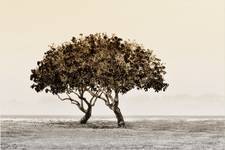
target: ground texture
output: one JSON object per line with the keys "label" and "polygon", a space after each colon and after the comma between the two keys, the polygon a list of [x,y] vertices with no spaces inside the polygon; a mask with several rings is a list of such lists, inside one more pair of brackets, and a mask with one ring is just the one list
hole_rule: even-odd
{"label": "ground texture", "polygon": [[92,121],[85,125],[81,125],[77,122],[69,121],[60,122],[60,121],[35,122],[29,121],[21,121],[5,120],[1,122],[1,150],[10,149],[36,150],[49,149],[89,149],[93,150],[110,149],[141,149],[164,150],[225,150],[225,121],[223,120],[188,121],[177,120],[173,121],[169,120],[154,120],[131,122],[127,122],[127,128],[123,129],[117,128],[116,123],[111,121]]}

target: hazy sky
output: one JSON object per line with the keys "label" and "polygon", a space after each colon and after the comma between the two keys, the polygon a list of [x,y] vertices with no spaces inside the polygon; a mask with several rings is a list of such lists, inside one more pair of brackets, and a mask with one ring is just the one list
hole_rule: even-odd
{"label": "hazy sky", "polygon": [[[132,91],[126,95],[120,96],[122,112],[127,115],[225,115],[225,101],[224,97],[225,73],[225,43],[225,4],[224,0],[110,0],[19,0],[0,0],[0,78],[0,89],[1,93],[0,104],[1,114],[64,114],[77,115],[81,114],[75,106],[66,102],[62,102],[55,97],[44,93],[36,93],[30,87],[32,81],[29,81],[30,69],[36,67],[36,61],[42,59],[44,52],[48,50],[48,46],[52,43],[58,44],[70,40],[72,36],[76,36],[80,33],[86,34],[99,32],[114,33],[125,39],[135,40],[145,46],[143,47],[153,49],[155,53],[167,66],[167,71],[166,80],[170,85],[166,92],[155,93],[152,91],[147,93],[142,91]],[[98,102],[94,110],[93,115],[110,115],[113,113],[106,108],[102,102]]]}

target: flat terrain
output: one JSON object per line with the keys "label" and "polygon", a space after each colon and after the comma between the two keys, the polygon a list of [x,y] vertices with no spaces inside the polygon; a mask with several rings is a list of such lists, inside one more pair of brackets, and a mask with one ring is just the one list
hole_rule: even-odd
{"label": "flat terrain", "polygon": [[123,129],[117,128],[116,123],[112,121],[103,120],[99,121],[91,121],[86,125],[81,125],[77,122],[71,121],[37,121],[3,120],[1,123],[1,150],[8,149],[38,150],[47,149],[94,149],[98,150],[105,149],[135,149],[178,150],[225,150],[225,120],[195,120],[191,121],[179,120],[148,120],[127,122],[127,128]]}

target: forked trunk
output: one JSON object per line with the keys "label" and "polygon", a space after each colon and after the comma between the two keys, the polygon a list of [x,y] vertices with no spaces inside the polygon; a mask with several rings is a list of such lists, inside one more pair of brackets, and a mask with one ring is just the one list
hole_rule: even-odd
{"label": "forked trunk", "polygon": [[83,117],[81,118],[80,123],[82,124],[86,124],[88,120],[91,116],[92,111],[92,107],[90,106],[88,106],[87,111]]}
{"label": "forked trunk", "polygon": [[123,116],[119,108],[120,107],[114,107],[113,110],[116,116],[117,120],[118,127],[120,127],[124,128],[125,127],[125,123],[123,117]]}

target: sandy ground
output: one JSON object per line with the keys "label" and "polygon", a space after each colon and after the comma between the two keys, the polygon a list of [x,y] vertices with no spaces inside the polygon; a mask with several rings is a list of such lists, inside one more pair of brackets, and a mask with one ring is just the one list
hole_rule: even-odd
{"label": "sandy ground", "polygon": [[223,120],[190,121],[174,120],[176,121],[162,120],[139,121],[135,122],[127,122],[127,129],[121,129],[117,128],[116,123],[111,121],[92,121],[86,125],[81,125],[77,122],[69,121],[64,122],[56,121],[39,122],[25,121],[15,121],[5,120],[1,122],[1,149],[26,149],[30,150],[53,149],[94,149],[98,150],[105,149],[138,149],[173,150],[225,150],[225,121]]}

